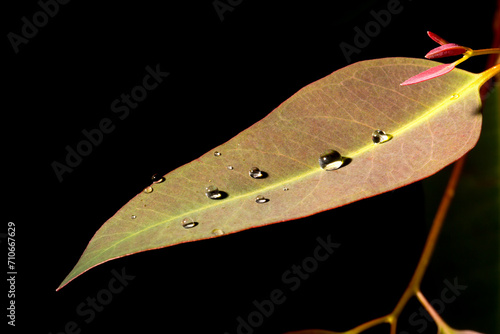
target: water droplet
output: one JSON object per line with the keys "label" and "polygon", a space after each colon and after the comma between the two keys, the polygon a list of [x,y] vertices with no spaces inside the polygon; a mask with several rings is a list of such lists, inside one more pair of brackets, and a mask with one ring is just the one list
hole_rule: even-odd
{"label": "water droplet", "polygon": [[153,192],[153,188],[150,186],[144,189],[145,194],[146,193],[150,193]]}
{"label": "water droplet", "polygon": [[154,174],[151,178],[154,184],[155,183],[160,183],[166,180],[165,179],[165,178],[158,174]]}
{"label": "water droplet", "polygon": [[206,187],[205,192],[205,194],[208,198],[213,199],[217,199],[221,197],[221,193],[217,187],[213,185]]}
{"label": "water droplet", "polygon": [[192,218],[186,217],[188,218],[184,218],[181,223],[183,228],[189,229],[194,227],[197,226],[198,223],[194,222]]}
{"label": "water droplet", "polygon": [[219,229],[213,229],[211,233],[216,236],[219,236],[224,234],[225,232],[223,230]]}
{"label": "water droplet", "polygon": [[136,219],[138,217],[135,215],[131,215],[132,220],[133,219]]}
{"label": "water droplet", "polygon": [[228,166],[227,167],[228,170],[233,170],[234,168],[234,167],[230,165]]}
{"label": "water droplet", "polygon": [[263,177],[263,173],[261,172],[259,168],[255,167],[252,167],[249,171],[249,175],[253,178],[261,178]]}
{"label": "water droplet", "polygon": [[261,195],[260,195],[256,197],[255,201],[260,204],[265,203],[269,201],[270,200]]}
{"label": "water droplet", "polygon": [[378,130],[374,130],[372,134],[372,140],[374,144],[379,144],[384,143],[392,139],[393,137],[392,135],[388,134],[387,135],[384,131],[377,129]]}
{"label": "water droplet", "polygon": [[214,156],[220,156],[223,154],[221,152],[215,151],[214,154]]}
{"label": "water droplet", "polygon": [[343,161],[342,157],[340,153],[334,150],[329,150],[320,155],[319,162],[319,164],[321,168],[328,171],[335,170],[341,167],[343,163]]}
{"label": "water droplet", "polygon": [[452,95],[451,99],[454,100],[459,98],[460,96],[460,94],[455,94],[453,95]]}

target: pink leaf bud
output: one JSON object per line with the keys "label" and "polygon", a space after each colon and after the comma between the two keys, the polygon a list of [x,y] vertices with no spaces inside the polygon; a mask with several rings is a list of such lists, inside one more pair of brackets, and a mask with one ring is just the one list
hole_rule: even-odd
{"label": "pink leaf bud", "polygon": [[408,79],[399,85],[405,86],[406,85],[410,85],[418,83],[432,79],[443,75],[451,71],[456,66],[453,64],[440,64],[442,65],[435,66]]}
{"label": "pink leaf bud", "polygon": [[443,45],[439,47],[437,47],[428,52],[425,56],[425,58],[430,59],[440,58],[444,57],[453,56],[465,53],[467,50],[467,48],[461,46],[453,43],[449,43]]}

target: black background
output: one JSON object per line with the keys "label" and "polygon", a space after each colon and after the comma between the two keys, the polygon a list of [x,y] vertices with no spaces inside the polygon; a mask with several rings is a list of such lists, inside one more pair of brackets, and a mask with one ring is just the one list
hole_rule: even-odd
{"label": "black background", "polygon": [[[310,328],[345,330],[390,311],[408,283],[417,262],[426,234],[423,191],[420,183],[318,215],[219,238],[143,253],[106,263],[81,276],[57,293],[55,289],[76,263],[93,234],[111,215],[148,184],[153,173],[163,174],[202,155],[258,121],[302,87],[349,64],[338,45],[343,42],[354,45],[355,26],[361,29],[374,19],[370,11],[386,9],[389,1],[330,2],[310,1],[243,1],[220,19],[211,1],[131,2],[71,2],[60,6],[58,13],[15,53],[6,35],[10,32],[20,34],[23,15],[30,19],[40,8],[36,1],[26,1],[4,10],[4,59],[6,85],[4,89],[3,126],[4,201],[2,234],[9,220],[16,223],[17,268],[16,331],[35,330],[40,333],[61,333],[68,322],[75,321],[82,333],[128,333],[137,331],[153,333],[236,333],[238,316],[246,318],[255,308],[251,302],[266,300],[273,289],[283,289],[287,299],[254,333],[273,333]],[[481,49],[491,45],[494,1],[461,2],[453,1],[400,1],[403,8],[351,61],[397,56],[422,58],[436,44],[425,35],[428,29],[455,43]],[[74,147],[84,138],[81,131],[96,128],[102,118],[110,118],[117,127],[60,183],[50,165],[55,161],[64,162],[66,145]],[[125,119],[120,121],[110,108],[111,102],[141,83],[147,66],[156,67],[171,74]],[[293,292],[281,279],[282,274],[312,254],[318,238],[330,236],[342,246]],[[75,309],[108,285],[113,270],[122,271],[135,277],[89,324]],[[467,316],[457,319],[449,314],[450,323],[487,331],[489,325],[467,322]],[[476,73],[485,68],[485,57],[460,66]],[[442,278],[452,279],[454,273],[438,273],[435,283],[437,294],[443,286]],[[401,317],[401,328],[416,334],[418,327],[408,326],[407,315]],[[385,326],[369,333],[389,332]],[[408,315],[419,307],[410,303]],[[434,333],[431,325],[424,333]]]}

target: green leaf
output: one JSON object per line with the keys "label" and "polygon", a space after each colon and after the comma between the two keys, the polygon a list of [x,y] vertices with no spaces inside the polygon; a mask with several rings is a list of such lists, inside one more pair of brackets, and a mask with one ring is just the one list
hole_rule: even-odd
{"label": "green leaf", "polygon": [[[402,87],[399,83],[416,74],[439,64],[433,61],[404,58],[387,58],[355,63],[305,87],[284,102],[266,117],[232,139],[193,161],[167,174],[163,182],[152,184],[152,192],[143,192],[134,197],[101,227],[92,239],[76,266],[60,285],[59,289],[79,275],[93,267],[110,260],[139,252],[241,231],[247,229],[304,217],[398,188],[433,174],[462,156],[474,146],[478,139],[481,127],[480,101],[478,90],[481,81],[479,75],[456,69],[444,76],[417,85]],[[319,165],[318,160],[321,154],[330,149],[340,152],[345,159],[342,168],[326,172]],[[373,144],[372,134],[377,128],[391,135],[393,139],[381,144]],[[205,188],[210,185],[216,185],[223,194],[219,199],[209,199],[205,194]],[[254,179],[248,173],[253,166],[260,168],[265,177]],[[184,228],[181,223],[186,217],[198,224],[191,228]],[[263,204],[255,201],[259,195],[267,199]]]}

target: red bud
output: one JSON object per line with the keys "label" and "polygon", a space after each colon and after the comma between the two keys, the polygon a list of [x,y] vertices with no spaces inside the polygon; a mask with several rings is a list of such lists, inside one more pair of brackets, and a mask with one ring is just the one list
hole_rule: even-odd
{"label": "red bud", "polygon": [[414,84],[429,80],[443,75],[451,71],[456,66],[453,64],[442,64],[437,66],[436,66],[418,74],[408,79],[402,83],[401,84],[402,86]]}
{"label": "red bud", "polygon": [[425,56],[425,58],[430,59],[440,58],[445,57],[459,55],[464,53],[468,50],[466,48],[456,44],[452,43],[448,43],[439,47],[437,47],[428,52]]}

